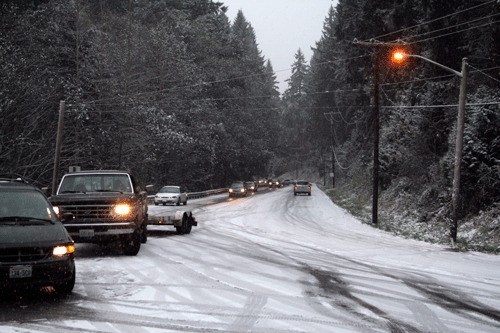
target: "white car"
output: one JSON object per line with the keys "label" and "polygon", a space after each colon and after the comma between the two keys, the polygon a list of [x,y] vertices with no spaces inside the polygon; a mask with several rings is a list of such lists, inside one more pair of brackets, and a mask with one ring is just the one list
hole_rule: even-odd
{"label": "white car", "polygon": [[311,186],[310,182],[302,180],[300,180],[296,182],[294,186],[294,194],[295,196],[298,194],[305,194],[309,196],[311,195]]}
{"label": "white car", "polygon": [[154,196],[154,205],[164,204],[162,205],[171,204],[181,205],[179,204],[187,205],[187,193],[182,191],[180,186],[163,186],[158,193]]}

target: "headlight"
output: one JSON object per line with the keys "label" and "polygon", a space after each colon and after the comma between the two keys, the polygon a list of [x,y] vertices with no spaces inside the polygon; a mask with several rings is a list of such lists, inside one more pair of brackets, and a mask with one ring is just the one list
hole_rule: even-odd
{"label": "headlight", "polygon": [[233,191],[232,187],[231,189],[230,187],[229,192],[232,193]]}
{"label": "headlight", "polygon": [[114,206],[113,210],[115,214],[122,217],[127,216],[131,213],[132,210],[130,205],[128,204],[119,204],[115,206]]}
{"label": "headlight", "polygon": [[74,253],[75,249],[74,245],[60,245],[53,248],[53,255],[56,256],[62,256],[68,254]]}
{"label": "headlight", "polygon": [[244,192],[245,192],[245,189],[243,188],[239,191]]}
{"label": "headlight", "polygon": [[55,206],[54,205],[53,209],[57,216],[60,217],[60,211],[59,207]]}

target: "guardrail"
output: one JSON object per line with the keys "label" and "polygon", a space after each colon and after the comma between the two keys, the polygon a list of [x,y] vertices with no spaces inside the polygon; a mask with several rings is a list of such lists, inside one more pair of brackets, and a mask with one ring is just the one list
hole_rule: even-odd
{"label": "guardrail", "polygon": [[[224,193],[228,191],[228,188],[221,188],[219,189],[214,189],[205,191],[197,192],[193,192],[187,193],[187,195],[188,199],[193,199],[210,196],[210,195],[214,195]],[[148,195],[148,204],[154,204],[154,199],[155,195]]]}

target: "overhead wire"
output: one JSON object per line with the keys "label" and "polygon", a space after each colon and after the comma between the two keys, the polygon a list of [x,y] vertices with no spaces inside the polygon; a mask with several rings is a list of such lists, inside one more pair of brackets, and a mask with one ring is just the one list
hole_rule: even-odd
{"label": "overhead wire", "polygon": [[469,11],[488,5],[492,4],[497,2],[497,0],[491,0],[491,1],[481,4],[468,8],[452,13],[443,16],[427,21],[421,23],[405,28],[385,34],[370,38],[365,40],[365,41],[369,41],[375,39],[379,39],[385,37],[402,32],[412,29],[438,21],[449,17]]}

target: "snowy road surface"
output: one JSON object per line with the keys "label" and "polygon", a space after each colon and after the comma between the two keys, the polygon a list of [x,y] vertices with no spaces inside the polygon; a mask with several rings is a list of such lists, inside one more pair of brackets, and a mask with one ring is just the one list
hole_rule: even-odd
{"label": "snowy road surface", "polygon": [[[112,249],[84,244],[77,245],[77,282],[72,296],[59,298],[51,294],[0,301],[1,332],[278,332],[500,332],[500,257],[486,254],[453,252],[444,247],[396,237],[363,224],[336,206],[315,187],[312,196],[294,196],[290,187],[249,197],[205,206],[198,204],[193,212],[200,224],[188,235],[176,235],[172,227],[152,225],[150,238],[136,257],[123,256]],[[150,206],[151,212],[165,207]]]}

